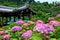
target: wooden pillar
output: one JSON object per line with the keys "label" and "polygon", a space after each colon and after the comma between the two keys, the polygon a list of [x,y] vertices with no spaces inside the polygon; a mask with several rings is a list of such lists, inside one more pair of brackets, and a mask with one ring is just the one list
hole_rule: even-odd
{"label": "wooden pillar", "polygon": [[31,11],[28,15],[29,19],[30,21],[31,19],[32,13]]}
{"label": "wooden pillar", "polygon": [[8,18],[8,17],[6,17],[6,24],[7,26]]}
{"label": "wooden pillar", "polygon": [[2,27],[4,27],[4,16],[2,16]]}
{"label": "wooden pillar", "polygon": [[14,15],[14,23],[16,20],[15,19],[16,17]]}

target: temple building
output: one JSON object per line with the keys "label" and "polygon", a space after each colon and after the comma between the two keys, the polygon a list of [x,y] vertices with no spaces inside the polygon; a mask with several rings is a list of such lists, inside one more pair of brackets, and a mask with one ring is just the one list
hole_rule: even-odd
{"label": "temple building", "polygon": [[[17,19],[15,18],[24,20],[25,18],[23,17],[27,16],[29,19],[30,20],[31,20],[31,16],[36,14],[37,12],[33,10],[32,11],[32,7],[31,9],[28,4],[26,4],[18,8],[9,7],[5,6],[0,6],[0,20],[1,18],[0,22],[1,21],[0,25],[3,26],[8,24],[8,20],[11,21],[13,19],[15,23],[16,20]],[[22,17],[22,18],[21,19],[21,17]],[[5,19],[4,20],[4,18],[5,18]],[[4,21],[5,21],[5,22],[4,23]]]}

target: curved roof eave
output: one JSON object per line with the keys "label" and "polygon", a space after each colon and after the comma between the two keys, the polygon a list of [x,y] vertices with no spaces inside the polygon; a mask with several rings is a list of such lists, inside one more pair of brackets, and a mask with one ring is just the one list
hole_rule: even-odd
{"label": "curved roof eave", "polygon": [[33,12],[34,13],[38,13],[36,12],[30,8],[29,7],[29,4],[26,4],[18,8],[16,8],[5,6],[0,6],[0,12],[12,12],[20,10],[23,10],[28,8]]}

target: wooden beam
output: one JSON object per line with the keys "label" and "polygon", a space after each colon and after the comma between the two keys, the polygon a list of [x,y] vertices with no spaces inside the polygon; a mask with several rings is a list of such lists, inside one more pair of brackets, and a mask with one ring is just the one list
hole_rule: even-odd
{"label": "wooden beam", "polygon": [[2,16],[2,27],[4,27],[4,16]]}

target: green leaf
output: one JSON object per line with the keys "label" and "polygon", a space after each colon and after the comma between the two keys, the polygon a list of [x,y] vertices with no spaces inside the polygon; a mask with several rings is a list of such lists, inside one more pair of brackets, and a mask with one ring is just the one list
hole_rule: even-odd
{"label": "green leaf", "polygon": [[9,40],[19,40],[16,38],[12,38]]}
{"label": "green leaf", "polygon": [[42,36],[36,32],[37,33],[34,33],[32,37],[27,40],[42,40]]}
{"label": "green leaf", "polygon": [[42,40],[42,38],[35,36],[32,37],[27,40]]}
{"label": "green leaf", "polygon": [[58,40],[55,38],[51,38],[48,40]]}

